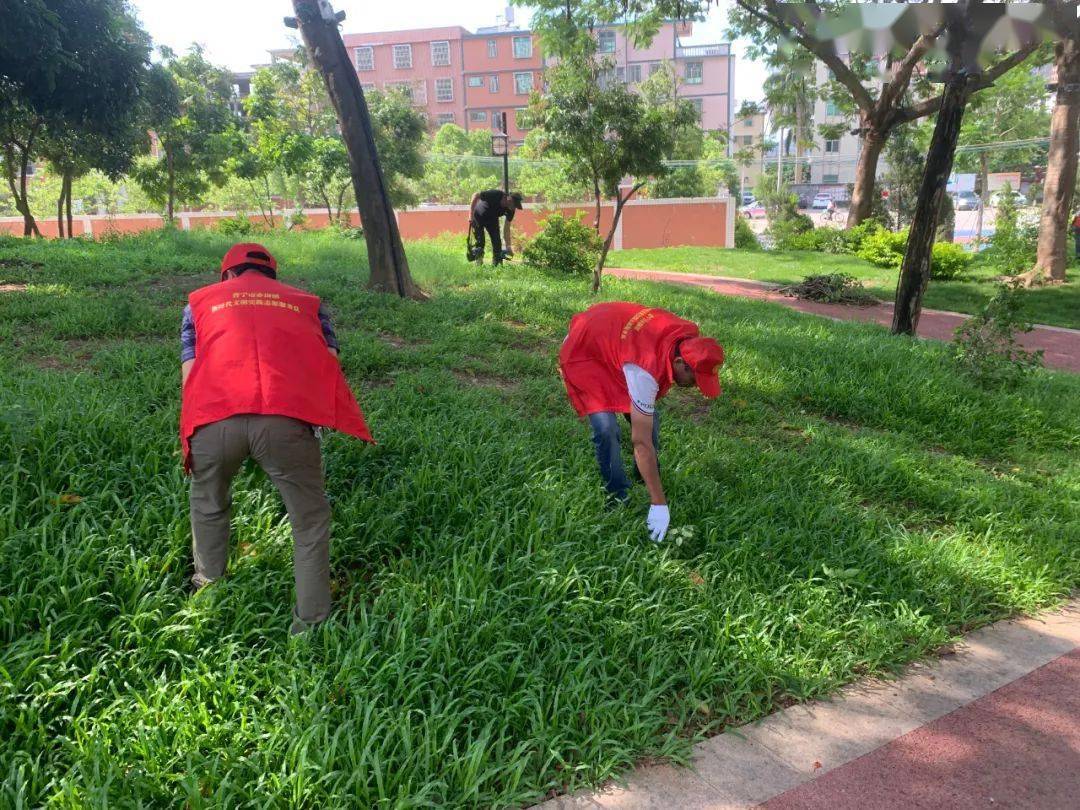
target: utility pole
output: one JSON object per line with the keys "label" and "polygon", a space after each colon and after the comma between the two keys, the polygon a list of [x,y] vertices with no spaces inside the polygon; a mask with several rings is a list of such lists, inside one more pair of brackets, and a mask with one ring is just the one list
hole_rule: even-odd
{"label": "utility pole", "polygon": [[314,64],[322,75],[335,110],[348,155],[353,185],[367,248],[370,272],[368,286],[372,289],[410,298],[423,298],[424,294],[412,280],[393,208],[389,200],[386,182],[379,161],[369,114],[357,74],[345,48],[337,25],[345,19],[344,11],[335,13],[327,0],[291,0],[296,17],[284,19],[286,26],[300,30],[305,46]]}
{"label": "utility pole", "polygon": [[505,137],[505,148],[503,152],[503,192],[509,194],[510,190],[509,181],[509,168],[508,164],[509,156],[509,136],[507,112],[502,111],[502,131]]}

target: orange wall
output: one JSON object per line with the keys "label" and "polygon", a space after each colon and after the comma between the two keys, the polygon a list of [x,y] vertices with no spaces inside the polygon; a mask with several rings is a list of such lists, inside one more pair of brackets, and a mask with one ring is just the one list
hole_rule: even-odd
{"label": "orange wall", "polygon": [[[724,246],[727,238],[727,200],[702,199],[690,201],[645,201],[629,204],[624,208],[621,226],[622,248],[644,248],[683,245]],[[467,206],[404,209],[398,213],[399,230],[405,240],[436,237],[448,232],[465,236],[467,225]],[[163,219],[157,216],[75,217],[75,235],[85,234],[85,223],[89,223],[93,235],[99,237],[111,233],[130,234],[162,227]],[[533,236],[538,230],[540,221],[552,212],[531,207],[516,214],[513,226],[514,236]],[[193,230],[213,227],[219,220],[236,217],[228,212],[178,215],[178,226]],[[588,203],[574,206],[563,206],[556,209],[565,215],[582,214],[584,223],[592,225],[595,208]],[[324,228],[330,223],[325,211],[309,210],[304,228],[310,230]],[[17,218],[0,218],[0,233],[22,234],[22,219]],[[38,224],[45,238],[55,238],[57,233],[55,220],[41,219]],[[611,223],[612,206],[605,204],[601,212],[601,234],[606,235]],[[354,210],[349,217],[354,225],[360,224],[358,214]],[[263,221],[260,215],[250,215],[249,219],[258,225]],[[275,218],[280,223],[282,214],[276,213]]]}
{"label": "orange wall", "polygon": [[639,206],[629,205],[624,208],[622,228],[622,248],[627,249],[691,245],[724,246],[726,242],[727,219],[726,215],[727,201],[707,202],[703,201],[690,204],[648,204]]}

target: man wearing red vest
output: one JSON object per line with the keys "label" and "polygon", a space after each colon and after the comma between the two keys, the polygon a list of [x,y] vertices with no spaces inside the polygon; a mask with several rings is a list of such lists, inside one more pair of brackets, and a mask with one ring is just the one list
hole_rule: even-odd
{"label": "man wearing red vest", "polygon": [[560,367],[569,398],[578,415],[589,419],[596,456],[607,491],[617,501],[627,500],[629,484],[621,458],[618,413],[629,418],[636,465],[652,500],[646,523],[653,541],[662,542],[671,520],[656,460],[659,447],[659,417],[654,406],[674,385],[697,386],[706,397],[715,398],[721,391],[717,373],[724,360],[723,348],[714,339],[701,337],[697,325],[662,309],[621,302],[596,304],[571,320],[569,332],[560,352]]}
{"label": "man wearing red vest", "polygon": [[252,456],[274,483],[285,504],[294,536],[294,569],[296,597],[292,628],[293,634],[325,619],[330,611],[329,548],[331,511],[325,494],[318,427],[332,428],[372,442],[361,411],[340,369],[332,327],[318,297],[276,281],[277,262],[262,245],[247,243],[231,247],[222,263],[221,281],[191,293],[182,329],[182,402],[180,434],[185,470],[191,474],[190,510],[193,538],[194,586],[199,589],[224,575],[228,550],[232,479],[245,459]]}

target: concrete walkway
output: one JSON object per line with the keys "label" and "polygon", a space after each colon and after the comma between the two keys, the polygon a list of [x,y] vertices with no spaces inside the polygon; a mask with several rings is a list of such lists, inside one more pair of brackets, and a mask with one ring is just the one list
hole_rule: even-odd
{"label": "concrete walkway", "polygon": [[539,806],[543,810],[639,810],[711,810],[760,806],[776,810],[815,808],[826,810],[1005,807],[1074,810],[1080,806],[1080,598],[1063,608],[1032,619],[1000,622],[971,634],[952,651],[930,662],[913,666],[897,681],[868,680],[843,689],[835,699],[798,705],[696,745],[690,767],[650,766],[632,772],[625,785],[553,799]]}
{"label": "concrete walkway", "polygon": [[[709,275],[677,272],[631,269],[609,268],[605,272],[616,277],[683,284],[703,287],[724,295],[770,301],[804,312],[840,320],[855,320],[891,326],[894,306],[889,302],[869,307],[848,306],[805,301],[785,296],[778,292],[778,285],[762,282]],[[1046,367],[1080,373],[1080,330],[1038,325],[1032,332],[1018,335],[1017,340],[1026,350],[1043,349]],[[970,316],[959,313],[927,309],[922,309],[918,331],[920,337],[948,341],[952,340],[955,329]]]}

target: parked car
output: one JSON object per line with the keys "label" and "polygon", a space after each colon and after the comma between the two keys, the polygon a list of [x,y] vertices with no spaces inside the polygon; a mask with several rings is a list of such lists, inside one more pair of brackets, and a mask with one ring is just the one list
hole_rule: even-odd
{"label": "parked car", "polygon": [[749,203],[740,208],[740,214],[744,216],[748,219],[761,218],[766,216],[766,210],[763,204],[752,199]]}
{"label": "parked car", "polygon": [[798,197],[797,207],[801,210],[804,210],[810,207],[811,200],[808,196],[804,194],[800,194]]}
{"label": "parked car", "polygon": [[746,205],[751,203],[755,200],[752,192],[744,192],[742,195],[741,204],[745,206]]}
{"label": "parked car", "polygon": [[978,210],[981,206],[980,196],[973,191],[961,191],[956,194],[954,198],[954,208],[959,211]]}
{"label": "parked car", "polygon": [[[1016,191],[1009,192],[1016,207],[1023,207],[1029,205],[1026,196]],[[995,207],[1001,205],[1006,193],[1003,189],[991,194],[990,200],[990,204]]]}
{"label": "parked car", "polygon": [[832,196],[826,193],[818,193],[813,199],[810,207],[814,210],[822,210],[827,209],[832,200]]}

